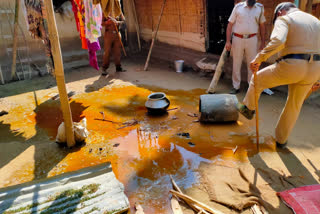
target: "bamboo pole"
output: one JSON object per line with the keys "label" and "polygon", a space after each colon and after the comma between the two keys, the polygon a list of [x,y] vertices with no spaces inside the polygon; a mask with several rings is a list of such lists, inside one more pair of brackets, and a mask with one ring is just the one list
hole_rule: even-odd
{"label": "bamboo pole", "polygon": [[135,2],[134,0],[130,0],[131,2],[134,15],[135,19],[135,25],[137,34],[137,38],[138,42],[139,51],[141,51],[141,47],[140,36],[140,31],[139,24],[136,11]]}
{"label": "bamboo pole", "polygon": [[254,79],[254,83],[255,99],[255,103],[256,117],[255,115],[256,121],[256,137],[257,149],[259,153],[259,112],[258,101],[259,95],[257,91],[258,85],[257,80],[258,82],[257,77],[257,72],[258,68],[256,71],[253,71]]}
{"label": "bamboo pole", "polygon": [[171,193],[176,196],[182,199],[188,203],[193,203],[195,204],[206,211],[213,214],[222,214],[224,213],[220,211],[210,207],[207,205],[192,198],[191,197],[179,192],[172,190],[170,190],[170,194]]}
{"label": "bamboo pole", "polygon": [[58,89],[60,98],[62,112],[65,125],[65,130],[67,141],[68,148],[75,145],[74,133],[73,126],[72,117],[69,103],[66,88],[64,74],[63,62],[61,52],[59,37],[56,24],[52,2],[52,0],[44,0],[47,16],[49,36],[53,58],[54,64],[54,70]]}
{"label": "bamboo pole", "polygon": [[162,17],[164,11],[165,3],[166,5],[166,0],[164,0],[163,3],[161,11],[159,18],[158,24],[154,35],[152,39],[152,41],[148,55],[144,69],[145,72],[148,68],[149,62],[151,55],[152,50],[154,45],[154,43],[156,39],[157,35],[160,25]]}
{"label": "bamboo pole", "polygon": [[212,94],[216,92],[216,88],[219,80],[220,80],[221,75],[223,71],[223,67],[228,56],[228,52],[226,48],[224,47],[223,51],[220,57],[216,68],[215,71],[213,78],[207,91],[207,93],[212,93]]}
{"label": "bamboo pole", "polygon": [[119,40],[123,51],[124,55],[127,56],[124,46],[122,42],[121,35],[119,31],[118,32],[118,28],[115,22],[112,21],[116,30],[118,37]]}
{"label": "bamboo pole", "polygon": [[13,54],[12,58],[11,75],[11,79],[14,80],[17,78],[16,69],[16,65],[17,47],[18,26],[19,12],[20,4],[20,0],[16,0],[15,3],[15,14],[14,25],[13,42],[12,54]]}

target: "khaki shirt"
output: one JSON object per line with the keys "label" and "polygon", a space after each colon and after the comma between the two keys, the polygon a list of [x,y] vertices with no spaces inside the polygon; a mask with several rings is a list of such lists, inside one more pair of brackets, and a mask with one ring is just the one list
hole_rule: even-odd
{"label": "khaki shirt", "polygon": [[320,53],[320,21],[315,17],[307,13],[303,12],[298,9],[292,9],[286,14],[288,15],[278,17],[275,23],[270,39],[271,40],[268,44],[256,57],[255,61],[259,63],[267,60],[271,56],[279,52],[280,57],[290,54]]}
{"label": "khaki shirt", "polygon": [[262,4],[258,3],[257,3],[251,8],[248,7],[247,2],[242,2],[237,4],[236,4],[228,20],[229,22],[233,23],[233,32],[240,34],[251,34],[258,33],[259,31],[259,24],[263,24],[266,20],[264,14],[264,8]]}

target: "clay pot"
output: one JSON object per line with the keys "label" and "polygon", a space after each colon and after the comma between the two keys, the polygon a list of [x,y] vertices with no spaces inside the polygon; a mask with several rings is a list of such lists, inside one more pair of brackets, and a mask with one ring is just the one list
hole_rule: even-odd
{"label": "clay pot", "polygon": [[146,101],[145,105],[148,111],[148,113],[153,114],[160,114],[165,113],[170,104],[170,101],[167,99],[165,94],[161,92],[155,92],[157,93],[153,93],[148,96],[148,100]]}

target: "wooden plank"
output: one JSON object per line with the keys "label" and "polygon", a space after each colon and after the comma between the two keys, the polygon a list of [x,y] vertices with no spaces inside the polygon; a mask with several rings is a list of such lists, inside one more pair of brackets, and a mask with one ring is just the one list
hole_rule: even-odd
{"label": "wooden plank", "polygon": [[171,193],[176,196],[182,199],[187,202],[190,202],[195,204],[206,211],[213,214],[222,214],[224,213],[220,211],[210,207],[203,203],[196,200],[191,197],[173,190],[170,190]]}
{"label": "wooden plank", "polygon": [[65,125],[65,131],[67,139],[67,144],[69,148],[75,145],[74,131],[73,127],[72,116],[70,107],[68,99],[66,87],[65,83],[63,63],[61,52],[60,42],[55,19],[53,6],[51,0],[44,0],[47,14],[49,37],[51,44],[52,52],[54,63],[54,70],[58,89],[60,98],[61,108]]}

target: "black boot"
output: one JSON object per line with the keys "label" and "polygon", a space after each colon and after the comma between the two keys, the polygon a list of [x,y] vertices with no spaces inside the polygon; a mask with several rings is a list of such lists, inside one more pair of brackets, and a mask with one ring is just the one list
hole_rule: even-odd
{"label": "black boot", "polygon": [[126,70],[122,69],[121,65],[117,65],[116,68],[116,72],[126,72]]}
{"label": "black boot", "polygon": [[287,141],[284,143],[280,143],[276,141],[276,144],[277,148],[284,149],[285,149],[287,145]]}
{"label": "black boot", "polygon": [[108,71],[106,70],[109,68],[103,67],[101,69],[101,75],[104,76],[108,75]]}

